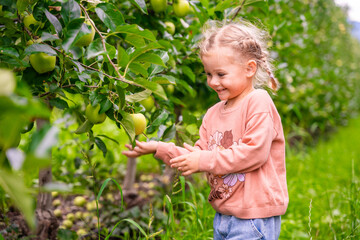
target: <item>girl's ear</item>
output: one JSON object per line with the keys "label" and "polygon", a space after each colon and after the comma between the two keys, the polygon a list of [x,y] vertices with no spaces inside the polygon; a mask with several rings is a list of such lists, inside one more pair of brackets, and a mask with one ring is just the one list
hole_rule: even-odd
{"label": "girl's ear", "polygon": [[249,60],[246,65],[246,76],[250,78],[254,77],[257,70],[257,64],[255,60]]}

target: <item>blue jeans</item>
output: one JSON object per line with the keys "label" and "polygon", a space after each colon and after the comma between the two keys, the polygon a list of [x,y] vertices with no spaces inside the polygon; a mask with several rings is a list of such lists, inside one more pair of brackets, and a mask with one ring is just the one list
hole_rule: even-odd
{"label": "blue jeans", "polygon": [[240,219],[233,216],[224,215],[219,213],[216,213],[213,224],[214,230],[214,240],[277,240],[280,234],[281,220],[281,216],[276,216],[267,218],[251,219]]}

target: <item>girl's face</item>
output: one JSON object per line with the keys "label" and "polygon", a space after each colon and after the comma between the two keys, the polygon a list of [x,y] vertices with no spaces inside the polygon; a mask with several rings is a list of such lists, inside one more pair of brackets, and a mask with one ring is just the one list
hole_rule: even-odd
{"label": "girl's face", "polygon": [[217,92],[220,99],[227,101],[227,107],[233,106],[247,94],[253,90],[252,79],[256,71],[256,63],[254,60],[244,61],[240,61],[242,60],[240,56],[235,56],[233,48],[227,47],[218,47],[220,48],[215,48],[202,56],[202,60],[205,72],[207,75],[207,82],[210,87]]}

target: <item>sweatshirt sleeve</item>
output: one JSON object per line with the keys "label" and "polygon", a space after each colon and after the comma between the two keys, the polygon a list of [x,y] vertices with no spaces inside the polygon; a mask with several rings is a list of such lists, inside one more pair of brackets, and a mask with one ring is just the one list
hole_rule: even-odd
{"label": "sweatshirt sleeve", "polygon": [[[154,157],[162,160],[165,164],[170,165],[169,162],[171,159],[181,155],[189,153],[189,151],[183,147],[179,147],[172,143],[159,142],[159,144],[156,152],[154,156]],[[204,119],[199,131],[200,137],[200,139],[195,143],[195,147],[199,148],[201,150],[205,149],[206,143],[206,132],[205,121]]]}
{"label": "sweatshirt sleeve", "polygon": [[226,149],[220,150],[217,148],[211,151],[202,151],[200,158],[199,165],[200,171],[209,172],[220,175],[224,174],[240,172],[247,172],[252,171],[262,166],[268,159],[272,142],[276,135],[276,131],[274,129],[274,124],[269,112],[262,112],[254,114],[247,122],[245,132],[239,144]]}

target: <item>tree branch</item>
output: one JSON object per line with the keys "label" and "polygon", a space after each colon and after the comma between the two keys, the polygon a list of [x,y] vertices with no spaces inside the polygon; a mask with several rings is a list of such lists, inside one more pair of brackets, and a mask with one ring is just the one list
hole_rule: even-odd
{"label": "tree branch", "polygon": [[247,0],[243,0],[241,4],[237,10],[234,16],[232,17],[231,21],[232,23],[237,16],[239,12],[240,12],[246,1]]}

